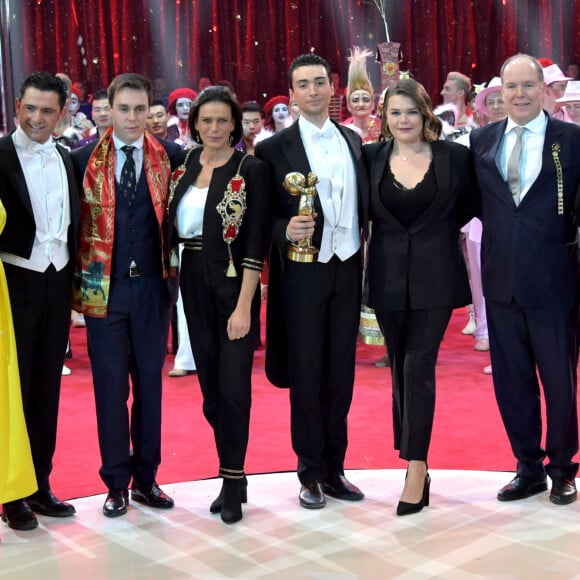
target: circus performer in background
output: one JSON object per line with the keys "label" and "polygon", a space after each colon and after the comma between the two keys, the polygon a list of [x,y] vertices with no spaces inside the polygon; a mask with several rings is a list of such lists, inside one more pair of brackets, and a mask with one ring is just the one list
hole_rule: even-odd
{"label": "circus performer in background", "polygon": [[271,98],[264,106],[265,116],[265,121],[264,128],[272,132],[276,133],[284,129],[292,124],[293,120],[289,110],[289,100],[287,96],[280,95]]}
{"label": "circus performer in background", "polygon": [[[190,134],[188,124],[188,116],[192,105],[197,96],[196,92],[189,88],[178,88],[170,93],[168,101],[168,111],[171,116],[168,126],[168,139],[188,148],[193,147],[196,145]],[[179,131],[179,136],[173,135],[176,126]]]}
{"label": "circus performer in background", "polygon": [[347,103],[347,108],[352,116],[345,120],[342,124],[356,131],[361,137],[364,143],[370,143],[378,141],[380,134],[380,120],[373,113],[375,102],[375,94],[367,72],[366,59],[373,54],[367,50],[355,46],[349,58],[348,84],[346,93]]}

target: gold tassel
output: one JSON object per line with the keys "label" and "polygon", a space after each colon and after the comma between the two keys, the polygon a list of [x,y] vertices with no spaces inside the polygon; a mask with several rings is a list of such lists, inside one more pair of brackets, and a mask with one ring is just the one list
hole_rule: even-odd
{"label": "gold tassel", "polygon": [[237,277],[237,272],[234,263],[231,251],[230,245],[228,243],[229,263],[226,272],[226,277],[233,278],[233,277]]}

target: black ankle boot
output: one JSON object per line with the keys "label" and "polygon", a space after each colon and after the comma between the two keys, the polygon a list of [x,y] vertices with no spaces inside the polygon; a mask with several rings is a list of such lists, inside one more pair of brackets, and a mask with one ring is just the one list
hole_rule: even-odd
{"label": "black ankle boot", "polygon": [[241,520],[243,515],[241,505],[241,490],[239,480],[225,478],[223,482],[222,493],[221,520],[228,524],[231,524]]}
{"label": "black ankle boot", "polygon": [[421,511],[424,507],[429,506],[430,476],[426,474],[424,482],[423,492],[421,500],[417,503],[412,503],[401,501],[399,501],[396,512],[398,516],[410,515]]}
{"label": "black ankle boot", "polygon": [[[210,506],[210,512],[215,514],[220,512],[222,508],[223,496],[223,482],[222,484],[222,489],[217,497]],[[247,479],[244,475],[244,478],[240,480],[234,480],[238,482],[240,490],[240,498],[242,503],[247,503]]]}

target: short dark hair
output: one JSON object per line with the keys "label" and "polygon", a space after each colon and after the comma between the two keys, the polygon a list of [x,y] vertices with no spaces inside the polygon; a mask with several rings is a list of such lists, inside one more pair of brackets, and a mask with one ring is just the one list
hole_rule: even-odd
{"label": "short dark hair", "polygon": [[47,72],[39,72],[37,71],[28,76],[22,83],[20,87],[19,96],[20,101],[24,98],[25,93],[28,88],[33,88],[41,91],[57,93],[59,101],[60,111],[64,108],[68,95],[68,91],[65,82],[54,74]]}
{"label": "short dark hair", "polygon": [[258,102],[254,101],[247,101],[242,103],[241,107],[242,113],[246,112],[250,112],[259,113],[262,119],[266,118],[265,117],[265,113],[263,108]]}
{"label": "short dark hair", "polygon": [[332,80],[331,78],[332,72],[330,66],[326,60],[320,56],[314,53],[305,53],[295,58],[290,65],[288,72],[288,80],[290,89],[293,89],[293,74],[296,69],[303,66],[322,66],[325,68],[330,84]]}
{"label": "short dark hair", "polygon": [[92,101],[108,99],[108,93],[107,89],[99,89],[99,90],[95,92],[92,98]]}
{"label": "short dark hair", "polygon": [[506,59],[502,65],[500,71],[500,76],[503,84],[503,77],[506,67],[513,62],[520,59],[524,60],[528,60],[536,69],[538,73],[540,82],[544,82],[544,77],[543,68],[540,62],[535,58],[529,55],[522,53],[518,53]]}
{"label": "short dark hair", "polygon": [[199,117],[199,111],[202,106],[208,103],[215,102],[224,103],[230,107],[232,118],[234,125],[230,140],[233,145],[237,144],[241,139],[243,133],[242,122],[242,113],[240,105],[228,88],[216,85],[208,87],[201,92],[193,103],[189,113],[188,124],[191,134],[199,144],[199,135],[196,130],[195,125]]}
{"label": "short dark hair", "polygon": [[117,92],[124,89],[142,90],[147,93],[149,106],[152,101],[153,89],[151,81],[142,75],[135,73],[124,73],[115,77],[107,89],[109,102],[112,107]]}
{"label": "short dark hair", "polygon": [[387,90],[384,100],[382,116],[382,133],[385,138],[390,139],[392,135],[386,123],[389,98],[398,95],[406,97],[415,102],[423,118],[423,129],[422,133],[424,141],[431,142],[436,141],[440,136],[442,128],[442,122],[434,114],[432,110],[432,101],[423,85],[413,79],[404,79],[399,81]]}
{"label": "short dark hair", "polygon": [[162,99],[155,99],[151,102],[150,107],[156,106],[160,106],[164,107],[164,108],[167,113],[168,108],[164,100]]}

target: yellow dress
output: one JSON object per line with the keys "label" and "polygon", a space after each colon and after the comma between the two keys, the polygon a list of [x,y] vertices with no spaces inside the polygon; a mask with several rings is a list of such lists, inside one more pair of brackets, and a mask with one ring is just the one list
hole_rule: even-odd
{"label": "yellow dress", "polygon": [[[0,259],[0,504],[29,496],[36,491],[37,485],[23,411],[16,348],[8,290],[3,266]],[[6,212],[0,201],[0,233],[3,229],[6,221]]]}

